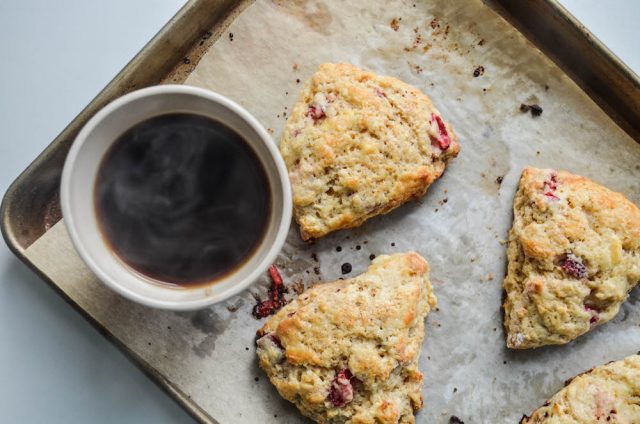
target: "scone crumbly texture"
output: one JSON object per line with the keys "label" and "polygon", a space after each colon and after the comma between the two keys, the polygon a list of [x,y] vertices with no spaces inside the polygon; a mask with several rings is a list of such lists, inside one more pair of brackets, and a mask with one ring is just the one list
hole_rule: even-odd
{"label": "scone crumbly texture", "polygon": [[508,259],[508,271],[505,280],[504,322],[508,347],[519,349],[566,343],[613,318],[633,287],[640,281],[640,210],[623,196],[582,177],[565,172],[546,169],[527,168],[523,171],[514,203],[514,222],[509,236]]}
{"label": "scone crumbly texture", "polygon": [[300,227],[301,236],[304,240],[321,237],[335,230],[358,226],[370,217],[388,212],[409,200],[424,195],[430,184],[442,175],[448,161],[459,153],[459,145],[452,127],[444,121],[428,97],[419,90],[393,77],[379,76],[359,69],[349,64],[327,64],[322,65],[304,87],[284,129],[280,145],[280,150],[288,169],[293,193],[294,216]]}
{"label": "scone crumbly texture", "polygon": [[529,417],[524,416],[520,424],[640,424],[640,355],[633,355],[625,359],[597,367],[570,380],[566,386]]}
{"label": "scone crumbly texture", "polygon": [[423,377],[417,365],[424,337],[424,319],[437,302],[428,278],[428,264],[420,255],[411,252],[402,254],[382,255],[376,258],[366,272],[354,278],[318,285],[306,291],[268,320],[258,333],[257,350],[260,365],[282,397],[294,403],[302,413],[319,423],[414,423],[414,411],[422,407],[422,394]]}

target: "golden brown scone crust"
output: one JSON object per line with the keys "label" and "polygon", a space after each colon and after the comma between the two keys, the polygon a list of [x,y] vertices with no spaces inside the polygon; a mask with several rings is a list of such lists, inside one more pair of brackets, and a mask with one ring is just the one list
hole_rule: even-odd
{"label": "golden brown scone crust", "polygon": [[[411,252],[376,258],[366,272],[354,278],[315,286],[287,305],[265,323],[258,333],[257,352],[260,364],[282,397],[295,404],[303,414],[320,423],[414,423],[414,411],[422,407],[421,391],[423,378],[417,366],[424,336],[424,318],[437,303],[428,278],[428,264],[420,255]],[[336,389],[343,389],[347,392],[335,393]],[[352,377],[345,380],[344,373]]]}
{"label": "golden brown scone crust", "polygon": [[[444,122],[428,97],[415,88],[395,78],[377,75],[359,69],[349,64],[328,64],[323,64],[304,87],[284,129],[280,149],[288,169],[293,191],[294,216],[300,227],[302,239],[318,238],[338,229],[356,227],[371,217],[388,212],[409,200],[424,195],[429,185],[442,175],[448,161],[459,153],[459,145],[452,127]],[[442,136],[442,130],[447,133],[449,146]]]}
{"label": "golden brown scone crust", "polygon": [[593,369],[572,379],[568,384],[548,401],[545,405],[538,409],[529,417],[522,417],[521,424],[640,424],[640,355],[633,355],[623,360],[610,363]]}
{"label": "golden brown scone crust", "polygon": [[509,236],[508,259],[508,272],[504,282],[505,297],[504,318],[508,347],[519,349],[566,343],[613,318],[630,291],[640,280],[640,213],[637,207],[623,196],[582,177],[565,172],[546,169],[527,168],[523,172],[514,202],[514,222]]}

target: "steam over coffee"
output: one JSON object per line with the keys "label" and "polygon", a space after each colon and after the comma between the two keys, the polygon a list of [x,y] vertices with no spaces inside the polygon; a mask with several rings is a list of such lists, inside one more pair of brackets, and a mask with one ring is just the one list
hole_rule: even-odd
{"label": "steam over coffee", "polygon": [[158,281],[178,285],[196,285],[211,282],[231,272],[252,256],[264,236],[271,211],[270,187],[262,164],[246,141],[237,133],[223,124],[203,116],[188,114],[166,114],[137,124],[122,135],[108,151],[99,168],[95,189],[95,208],[100,228],[106,241],[121,260],[137,271]]}

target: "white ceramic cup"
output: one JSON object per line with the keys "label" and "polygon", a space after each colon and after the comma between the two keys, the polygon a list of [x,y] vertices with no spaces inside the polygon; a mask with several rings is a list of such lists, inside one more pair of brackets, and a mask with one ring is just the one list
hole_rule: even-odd
{"label": "white ceramic cup", "polygon": [[[136,302],[153,307],[177,310],[190,310],[202,308],[224,300],[247,288],[273,263],[283,244],[290,226],[292,205],[291,191],[286,168],[275,143],[257,120],[242,107],[223,96],[201,88],[179,85],[161,85],[135,91],[119,98],[108,105],[91,118],[79,133],[67,156],[62,175],[61,190],[61,203],[64,221],[71,239],[79,255],[100,280],[120,294]],[[94,202],[94,190],[98,168],[109,147],[126,131],[135,125],[150,118],[168,113],[192,113],[208,117],[221,122],[234,130],[250,144],[266,171],[271,192],[271,214],[266,233],[253,255],[232,273],[208,285],[193,287],[174,287],[151,280],[130,268],[109,249],[98,226]]]}

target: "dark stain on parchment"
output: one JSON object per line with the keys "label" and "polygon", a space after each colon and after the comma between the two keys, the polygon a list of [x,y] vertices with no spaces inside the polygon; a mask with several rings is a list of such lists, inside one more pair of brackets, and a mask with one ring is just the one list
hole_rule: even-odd
{"label": "dark stain on parchment", "polygon": [[229,324],[229,320],[222,317],[212,308],[197,311],[192,313],[190,319],[191,324],[197,329],[206,334],[206,338],[192,348],[197,357],[203,358],[211,355],[215,348],[215,343],[219,335],[225,331]]}

